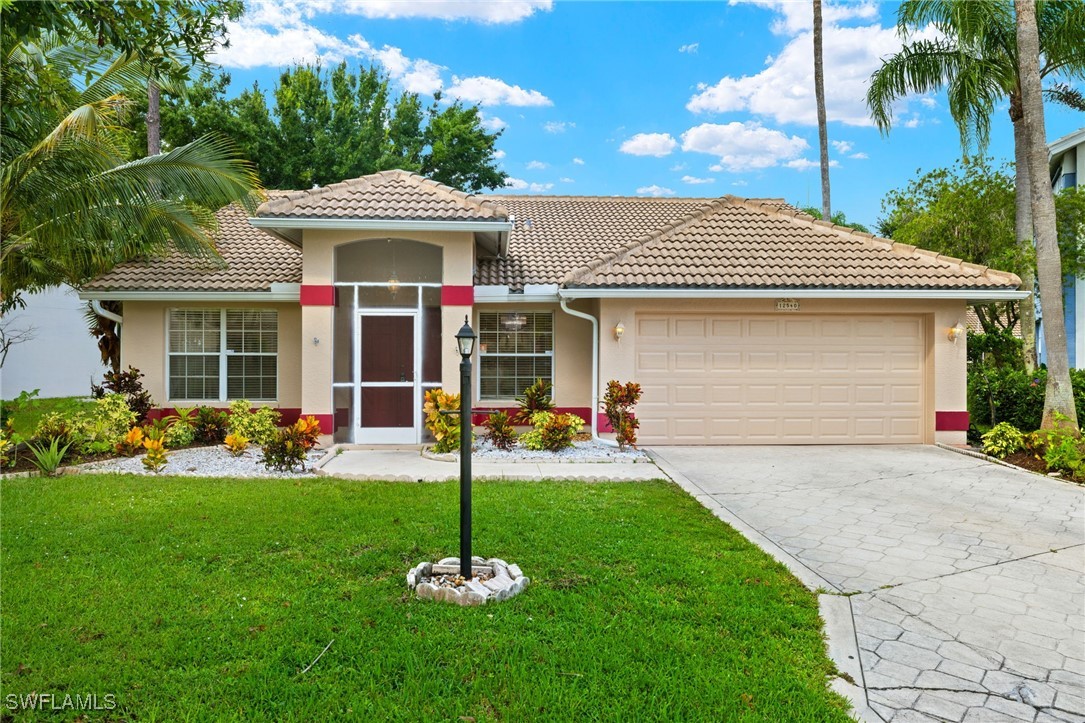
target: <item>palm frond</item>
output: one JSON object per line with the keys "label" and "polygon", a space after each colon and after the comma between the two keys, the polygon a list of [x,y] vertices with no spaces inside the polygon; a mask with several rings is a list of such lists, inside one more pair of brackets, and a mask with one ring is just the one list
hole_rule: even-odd
{"label": "palm frond", "polygon": [[1067,84],[1061,83],[1057,83],[1043,90],[1045,99],[1065,106],[1075,110],[1085,112],[1085,94],[1080,90]]}

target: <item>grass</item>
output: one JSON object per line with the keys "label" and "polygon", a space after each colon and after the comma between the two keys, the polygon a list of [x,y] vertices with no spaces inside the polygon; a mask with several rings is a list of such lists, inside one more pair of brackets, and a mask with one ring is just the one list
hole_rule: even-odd
{"label": "grass", "polygon": [[56,397],[42,399],[32,398],[21,404],[15,400],[1,400],[0,404],[5,420],[10,414],[14,431],[27,439],[32,438],[42,416],[55,412],[70,416],[78,412],[92,407],[94,402],[83,397]]}
{"label": "grass", "polygon": [[[340,718],[430,720],[847,720],[844,702],[826,689],[831,663],[825,658],[815,597],[777,564],[669,483],[477,483],[474,496],[475,552],[517,562],[534,581],[520,597],[495,605],[469,609],[415,600],[405,589],[405,572],[417,562],[456,554],[459,492],[455,484],[362,483],[333,480],[244,480],[82,475],[3,480],[1,686],[4,693],[115,694],[118,709],[89,715],[90,720],[320,720]],[[18,713],[15,718],[76,719],[79,712]],[[309,672],[300,673],[332,639],[334,643]]]}

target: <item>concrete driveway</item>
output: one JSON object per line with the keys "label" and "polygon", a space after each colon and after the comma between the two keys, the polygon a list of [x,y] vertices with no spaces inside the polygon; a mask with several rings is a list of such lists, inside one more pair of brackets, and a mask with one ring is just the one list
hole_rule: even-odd
{"label": "concrete driveway", "polygon": [[1085,524],[1082,488],[935,447],[924,446],[876,447],[736,447],[658,448],[651,451],[662,467],[709,507],[787,565],[811,588],[822,588],[830,650],[839,667],[865,689],[869,717],[887,720],[1016,721],[1085,721]]}

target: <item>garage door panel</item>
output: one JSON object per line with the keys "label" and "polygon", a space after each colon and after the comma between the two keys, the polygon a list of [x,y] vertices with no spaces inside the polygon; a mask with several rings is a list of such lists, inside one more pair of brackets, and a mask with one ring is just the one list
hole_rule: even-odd
{"label": "garage door panel", "polygon": [[765,443],[922,443],[925,431],[923,380],[926,361],[924,323],[920,317],[875,317],[850,319],[834,317],[744,318],[721,315],[641,315],[636,322],[635,373],[645,392],[638,411],[641,438],[646,444]]}

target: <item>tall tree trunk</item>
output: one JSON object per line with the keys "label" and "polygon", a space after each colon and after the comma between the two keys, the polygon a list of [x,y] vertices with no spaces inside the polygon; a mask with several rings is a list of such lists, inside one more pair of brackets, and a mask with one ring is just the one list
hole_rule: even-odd
{"label": "tall tree trunk", "polygon": [[147,152],[148,156],[160,155],[161,151],[160,94],[160,89],[158,85],[153,79],[148,79],[148,108],[146,117],[147,135]]}
{"label": "tall tree trunk", "polygon": [[1060,253],[1058,245],[1053,191],[1047,180],[1048,158],[1039,67],[1039,46],[1035,0],[1014,0],[1018,55],[1018,73],[1021,92],[1022,121],[1025,127],[1026,155],[1029,174],[1031,207],[1036,240],[1037,276],[1044,318],[1044,334],[1048,370],[1042,428],[1051,428],[1058,425],[1053,415],[1061,412],[1076,429],[1077,419],[1070,377],[1063,305],[1063,280]]}
{"label": "tall tree trunk", "polygon": [[826,110],[824,87],[823,52],[823,37],[822,4],[821,0],[813,0],[813,36],[814,58],[814,78],[819,136],[822,196],[822,216],[825,221],[832,221],[830,194],[829,161]]}
{"label": "tall tree trunk", "polygon": [[[1026,153],[1027,145],[1026,131],[1022,118],[1021,98],[1019,93],[1010,93],[1010,116],[1013,126],[1015,149],[1015,226],[1016,242],[1023,258],[1029,258],[1034,250],[1029,167]],[[1034,297],[1030,296],[1020,302],[1023,362],[1026,370],[1031,373],[1037,367],[1036,342],[1036,318]],[[1034,267],[1030,264],[1021,268],[1022,289],[1035,293],[1036,279]]]}

